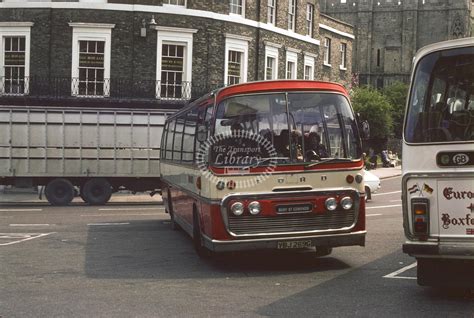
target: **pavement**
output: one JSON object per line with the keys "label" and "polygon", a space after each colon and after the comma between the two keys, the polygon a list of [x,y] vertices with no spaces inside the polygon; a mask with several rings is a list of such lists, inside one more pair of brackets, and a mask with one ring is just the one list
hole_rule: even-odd
{"label": "pavement", "polygon": [[401,166],[399,165],[395,167],[390,167],[386,168],[380,167],[379,168],[370,170],[371,174],[372,173],[381,179],[392,178],[390,177],[400,176],[401,174]]}
{"label": "pavement", "polygon": [[[0,188],[0,205],[15,204],[47,204],[47,201],[43,195],[40,199],[37,192],[31,188],[26,189],[8,188]],[[129,203],[142,204],[162,204],[161,196],[157,194],[152,197],[148,194],[144,193],[134,194],[127,192],[120,192],[113,194],[109,202],[111,204]],[[380,167],[380,168],[369,170],[381,179],[384,179],[401,175],[401,166],[395,166],[397,167],[384,168]],[[72,201],[76,204],[83,203],[82,199],[77,197]]]}

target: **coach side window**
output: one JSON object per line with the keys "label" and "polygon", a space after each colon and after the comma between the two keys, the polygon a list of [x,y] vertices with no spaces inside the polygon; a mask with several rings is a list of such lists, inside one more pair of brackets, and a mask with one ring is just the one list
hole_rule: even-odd
{"label": "coach side window", "polygon": [[160,147],[160,159],[162,160],[166,158],[166,151],[167,133],[169,125],[169,121],[168,123],[165,123],[163,130],[161,142]]}
{"label": "coach side window", "polygon": [[183,116],[176,119],[176,123],[175,130],[173,146],[173,161],[177,162],[181,162],[182,148],[183,135],[184,127],[184,121],[185,117]]}
{"label": "coach side window", "polygon": [[[207,107],[203,105],[203,106],[199,107],[197,115],[198,119],[197,120],[198,127],[201,126],[205,125],[207,128],[207,136],[210,136],[211,124],[213,107],[213,103],[207,106]],[[195,140],[195,144],[194,155],[195,161],[197,158],[197,153],[198,153],[202,143],[200,143],[196,138]],[[197,135],[198,131],[196,131]]]}
{"label": "coach side window", "polygon": [[169,123],[168,128],[166,143],[166,157],[164,157],[168,160],[170,160],[172,159],[173,151],[174,131],[175,125],[175,120],[174,120]]}
{"label": "coach side window", "polygon": [[196,131],[198,116],[198,112],[197,108],[193,108],[187,115],[184,129],[183,142],[183,153],[182,158],[183,162],[188,163],[192,163],[194,155],[194,146]]}

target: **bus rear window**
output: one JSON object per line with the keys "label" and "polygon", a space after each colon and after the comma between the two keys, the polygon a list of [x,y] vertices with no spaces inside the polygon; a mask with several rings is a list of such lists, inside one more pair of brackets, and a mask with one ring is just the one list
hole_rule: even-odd
{"label": "bus rear window", "polygon": [[410,95],[405,130],[405,141],[412,143],[464,142],[474,140],[474,48],[455,49],[441,52],[436,52],[426,56],[418,63],[415,73],[414,80]]}

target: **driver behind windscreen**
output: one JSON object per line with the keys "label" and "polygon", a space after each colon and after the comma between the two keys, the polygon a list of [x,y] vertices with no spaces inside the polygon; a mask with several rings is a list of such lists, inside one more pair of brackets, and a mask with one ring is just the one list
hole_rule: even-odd
{"label": "driver behind windscreen", "polygon": [[327,158],[328,156],[327,150],[323,144],[321,144],[321,139],[320,135],[316,132],[315,133],[314,131],[309,133],[308,138],[308,142],[306,146],[305,145],[306,159],[307,161],[314,160],[318,160],[322,158]]}

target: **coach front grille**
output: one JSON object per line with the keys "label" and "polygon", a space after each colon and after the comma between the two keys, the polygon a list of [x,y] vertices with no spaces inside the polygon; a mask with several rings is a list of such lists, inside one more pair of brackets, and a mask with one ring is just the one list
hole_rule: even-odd
{"label": "coach front grille", "polygon": [[228,215],[229,229],[233,234],[238,235],[277,234],[282,233],[303,232],[318,231],[339,230],[345,228],[349,228],[355,224],[356,218],[356,214],[354,210],[344,211],[346,210],[335,210],[337,211],[328,212],[321,214],[308,213],[304,214],[290,214],[270,216],[262,216],[244,215],[240,216]]}

